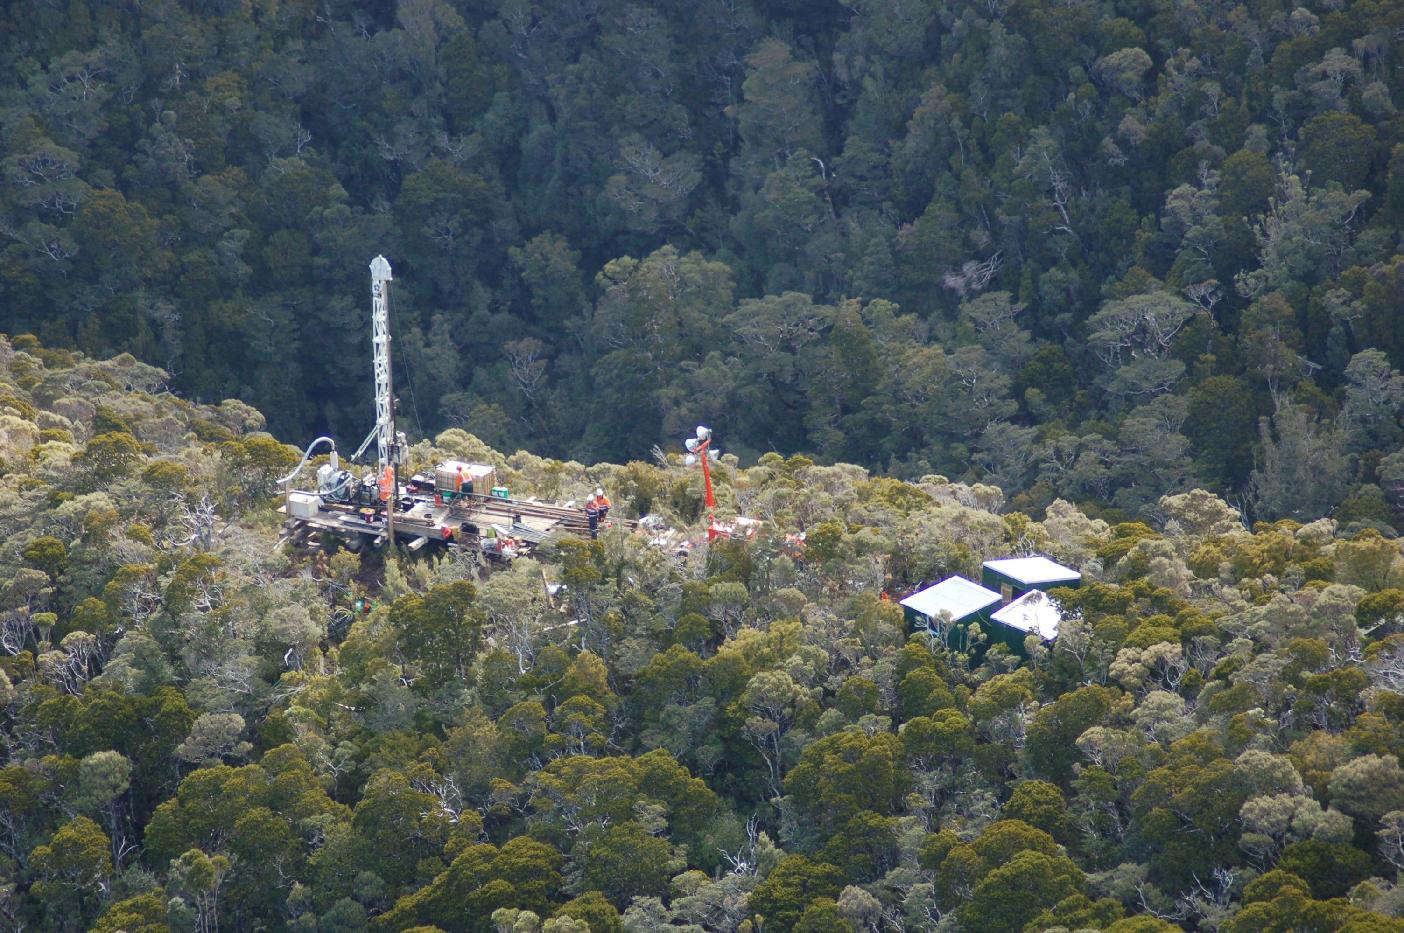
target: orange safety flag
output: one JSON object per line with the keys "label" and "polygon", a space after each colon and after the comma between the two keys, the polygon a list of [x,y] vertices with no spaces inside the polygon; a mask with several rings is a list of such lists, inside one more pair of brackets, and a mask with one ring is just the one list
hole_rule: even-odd
{"label": "orange safety flag", "polygon": [[392,467],[387,466],[384,470],[380,479],[379,486],[380,500],[387,503],[391,499],[394,483],[394,472]]}

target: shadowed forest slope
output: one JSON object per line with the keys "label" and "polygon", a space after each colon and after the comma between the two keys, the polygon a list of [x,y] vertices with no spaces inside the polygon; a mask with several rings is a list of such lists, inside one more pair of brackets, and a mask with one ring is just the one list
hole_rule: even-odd
{"label": "shadowed forest slope", "polygon": [[911,479],[932,472],[994,484],[1035,513],[1059,496],[1124,517],[1154,517],[1159,496],[1204,485],[1262,517],[1399,525],[1404,459],[1399,458],[1404,274],[1398,243],[1404,208],[1404,7],[1379,0],[1200,2],[1181,0],[860,0],[713,0],[678,2],[475,0],[88,3],[7,1],[0,22],[0,296],[9,329],[103,357],[124,351],[168,370],[184,396],[209,402],[235,396],[261,409],[280,438],[362,434],[369,410],[366,262],[381,251],[394,262],[403,423],[420,438],[458,426],[499,447],[588,460],[635,460],[701,420],[748,463],[767,450],[858,463]]}

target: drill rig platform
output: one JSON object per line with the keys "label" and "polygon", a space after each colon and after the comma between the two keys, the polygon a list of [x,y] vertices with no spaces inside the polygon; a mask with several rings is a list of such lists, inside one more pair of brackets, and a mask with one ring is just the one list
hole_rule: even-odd
{"label": "drill rig platform", "polygon": [[[554,534],[588,537],[588,520],[583,510],[553,505],[532,500],[517,500],[474,494],[446,503],[412,494],[402,497],[395,511],[393,532],[396,542],[416,551],[432,542],[450,546],[475,548],[492,562],[504,562],[529,553]],[[297,498],[278,509],[288,517],[290,539],[299,540],[317,532],[329,533],[342,540],[352,551],[385,545],[391,533],[384,509],[328,502],[308,503],[300,493]]]}

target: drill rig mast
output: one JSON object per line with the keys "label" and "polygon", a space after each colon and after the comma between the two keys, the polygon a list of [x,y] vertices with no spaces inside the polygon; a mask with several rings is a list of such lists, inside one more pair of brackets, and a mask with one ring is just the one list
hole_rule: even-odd
{"label": "drill rig mast", "polygon": [[404,436],[395,432],[395,418],[389,321],[389,286],[393,278],[390,264],[383,255],[379,255],[370,263],[372,306],[372,339],[376,421],[374,432],[377,448],[377,466],[380,476],[390,475],[389,496],[386,502],[387,542],[393,548],[395,539],[394,515],[399,495],[399,466],[404,458]]}
{"label": "drill rig mast", "polygon": [[377,464],[381,469],[395,464],[397,449],[394,427],[394,411],[389,323],[388,319],[389,285],[393,278],[390,264],[381,254],[371,261],[372,329],[373,366],[376,420],[374,433],[377,445]]}

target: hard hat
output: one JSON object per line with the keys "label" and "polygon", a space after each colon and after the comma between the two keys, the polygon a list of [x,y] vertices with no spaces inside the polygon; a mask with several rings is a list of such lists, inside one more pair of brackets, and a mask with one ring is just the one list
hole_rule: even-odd
{"label": "hard hat", "polygon": [[594,492],[595,496],[600,497],[604,495],[603,488],[597,487]]}

